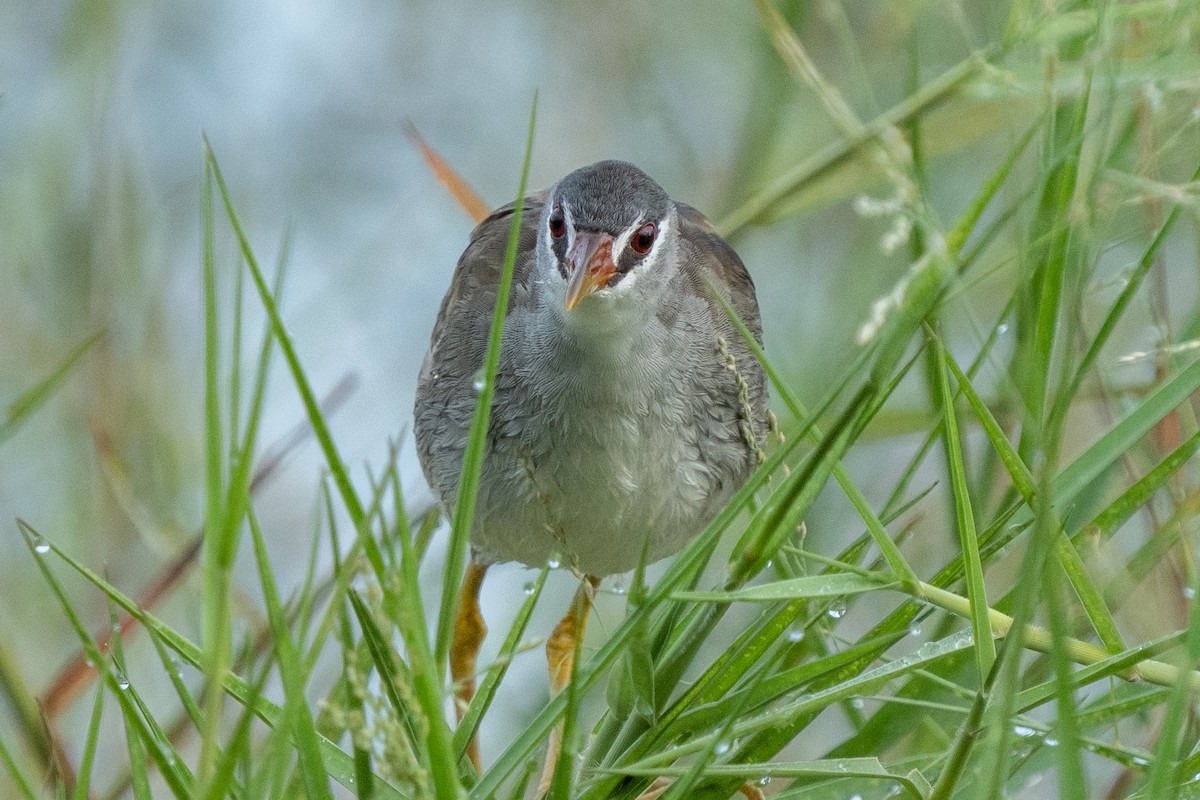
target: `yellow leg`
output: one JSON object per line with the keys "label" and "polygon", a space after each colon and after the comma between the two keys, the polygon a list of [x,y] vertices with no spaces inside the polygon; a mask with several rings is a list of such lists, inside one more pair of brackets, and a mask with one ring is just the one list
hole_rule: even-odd
{"label": "yellow leg", "polygon": [[[558,623],[546,643],[546,649],[551,692],[552,696],[558,694],[569,682],[573,669],[577,642],[582,640],[595,591],[601,581],[598,577],[588,576],[577,591],[571,609]],[[551,733],[542,775],[539,784],[537,796],[544,796],[548,790],[554,773],[561,745],[563,724],[560,720]]]}
{"label": "yellow leg", "polygon": [[[454,685],[456,720],[460,722],[474,695],[478,653],[487,631],[479,606],[479,595],[488,565],[471,560],[460,591],[459,605],[450,652],[450,669]],[[477,736],[472,736],[465,752],[479,773],[481,766]]]}

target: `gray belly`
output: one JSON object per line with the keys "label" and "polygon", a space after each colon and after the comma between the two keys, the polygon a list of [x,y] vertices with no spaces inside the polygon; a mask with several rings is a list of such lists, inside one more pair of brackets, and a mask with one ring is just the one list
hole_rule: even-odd
{"label": "gray belly", "polygon": [[700,441],[684,397],[667,395],[639,401],[602,397],[544,402],[531,414],[506,414],[503,404],[497,404],[490,452],[485,462],[471,543],[486,561],[517,561],[537,567],[552,559],[590,575],[605,575],[633,570],[645,552],[648,563],[679,551],[725,503],[738,483],[731,473],[743,475],[749,468],[745,445],[736,438],[721,436]]}

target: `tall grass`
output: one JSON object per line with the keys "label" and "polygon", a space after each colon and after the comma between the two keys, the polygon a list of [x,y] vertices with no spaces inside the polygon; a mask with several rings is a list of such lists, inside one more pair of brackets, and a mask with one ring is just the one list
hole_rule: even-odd
{"label": "tall grass", "polygon": [[[206,504],[202,560],[204,638],[195,644],[30,522],[19,522],[33,560],[73,627],[96,677],[86,731],[73,752],[45,728],[12,669],[0,661],[0,691],[18,709],[16,729],[0,736],[0,760],[22,796],[474,798],[526,796],[549,732],[566,718],[564,752],[579,754],[550,790],[563,799],[636,798],[655,778],[672,778],[662,797],[728,797],[748,782],[779,798],[1200,797],[1195,699],[1200,692],[1200,580],[1195,567],[1200,465],[1196,209],[1199,177],[1197,3],[1015,4],[961,63],[924,68],[915,40],[906,95],[866,120],[815,62],[787,14],[758,0],[763,29],[795,91],[811,93],[837,132],[827,147],[782,169],[717,223],[735,242],[753,226],[771,225],[846,187],[869,186],[856,207],[888,222],[882,245],[910,256],[893,289],[862,313],[856,348],[810,410],[780,368],[741,329],[769,372],[783,435],[738,495],[651,584],[635,573],[624,619],[587,649],[566,692],[552,698],[477,775],[464,754],[522,644],[549,570],[544,568],[506,632],[458,731],[450,728],[447,645],[491,399],[481,392],[437,607],[422,595],[418,579],[436,517],[411,513],[401,490],[395,449],[364,488],[354,484],[278,308],[280,279],[269,281],[239,220],[235,175],[227,182],[207,144],[204,213]],[[309,570],[299,592],[285,598],[268,559],[253,486],[266,375],[279,352],[328,467],[310,548],[332,548],[332,571]],[[973,113],[985,116],[986,176],[952,214],[931,175],[926,144]],[[82,578],[150,634],[159,663],[127,665],[119,635],[98,643],[61,584]],[[238,649],[230,619],[233,559],[243,534],[251,537],[264,618],[261,636]],[[805,521],[828,492],[841,492],[861,519],[862,533],[841,531],[833,553],[807,540]],[[38,409],[92,346],[89,338],[25,392],[0,423],[0,443]],[[93,765],[115,715],[125,731],[119,775],[97,787]],[[884,437],[891,443],[881,485],[860,485],[848,465]],[[252,361],[240,319],[249,294],[268,319]],[[151,671],[167,678],[175,708],[164,712],[143,691]],[[214,241],[217,225],[232,230],[241,254],[237,265],[221,264]],[[503,315],[495,315],[484,386],[496,368]],[[770,128],[747,140],[764,160],[779,147]],[[313,680],[315,664],[332,655],[341,668],[332,684]],[[1128,332],[1152,322],[1155,342],[1134,348]],[[222,296],[216,275],[237,270],[236,295]],[[721,539],[737,542],[711,584]],[[604,694],[601,711],[579,701]]]}

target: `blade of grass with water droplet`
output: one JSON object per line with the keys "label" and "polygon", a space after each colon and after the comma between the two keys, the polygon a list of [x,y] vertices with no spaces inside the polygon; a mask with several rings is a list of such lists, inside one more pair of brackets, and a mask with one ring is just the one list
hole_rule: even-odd
{"label": "blade of grass with water droplet", "polygon": [[[163,644],[195,668],[203,669],[204,657],[200,648],[154,615],[141,608],[133,600],[79,561],[52,543],[47,543],[48,549],[75,571],[162,640]],[[236,674],[230,672],[225,674],[224,691],[240,703],[252,707],[257,717],[272,728],[281,723],[283,713],[280,707],[265,698],[256,695],[252,686]],[[328,775],[345,787],[354,787],[354,767],[352,757],[323,736],[319,740]],[[403,800],[403,796],[385,781],[379,780],[377,786],[379,797]],[[20,525],[41,565],[40,554],[34,549],[33,541],[42,539],[35,530],[22,521]],[[85,640],[85,650],[95,645],[89,637]],[[157,760],[162,753],[155,754],[151,748],[152,755]],[[93,663],[100,663],[88,652]],[[48,568],[43,567],[43,571],[48,574]]]}
{"label": "blade of grass with water droplet", "polygon": [[484,457],[500,358],[503,330],[518,248],[537,112],[537,96],[535,92],[531,109],[524,157],[504,261],[502,267],[482,371],[483,385],[478,394],[464,450],[443,575],[442,596],[437,619],[434,653],[439,674],[444,674],[447,666],[454,622],[458,609],[458,592],[453,589],[458,586],[463,572],[470,533],[474,521],[476,499]]}

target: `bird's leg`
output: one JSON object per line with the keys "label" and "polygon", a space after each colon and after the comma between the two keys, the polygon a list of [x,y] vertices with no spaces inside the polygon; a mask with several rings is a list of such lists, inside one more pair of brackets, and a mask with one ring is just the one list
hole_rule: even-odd
{"label": "bird's leg", "polygon": [[[546,649],[551,692],[552,696],[557,695],[568,683],[572,675],[577,644],[583,637],[594,594],[600,582],[600,578],[588,575],[577,591],[570,611],[559,621],[546,643]],[[544,796],[549,788],[555,769],[561,745],[564,723],[560,720],[551,733],[542,775],[539,784],[537,796]]]}
{"label": "bird's leg", "polygon": [[[479,606],[479,594],[488,566],[471,559],[460,590],[459,607],[455,623],[450,655],[450,668],[454,687],[456,719],[460,723],[474,695],[478,653],[487,631]],[[473,734],[467,746],[466,753],[479,773],[481,767],[477,736]]]}

